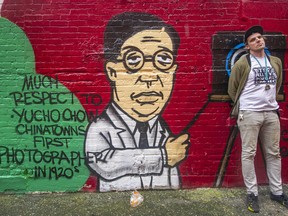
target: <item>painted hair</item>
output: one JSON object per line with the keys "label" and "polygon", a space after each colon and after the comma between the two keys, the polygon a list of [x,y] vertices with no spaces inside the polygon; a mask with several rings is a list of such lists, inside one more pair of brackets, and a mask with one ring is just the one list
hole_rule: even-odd
{"label": "painted hair", "polygon": [[106,27],[104,34],[104,49],[105,59],[111,61],[115,60],[120,53],[121,48],[125,41],[134,35],[142,31],[147,30],[160,30],[164,27],[165,31],[170,37],[172,41],[173,45],[173,51],[176,56],[177,54],[180,42],[180,38],[176,30],[170,25],[166,23],[158,17],[154,15],[146,13],[134,12],[126,12],[116,15],[111,18]]}

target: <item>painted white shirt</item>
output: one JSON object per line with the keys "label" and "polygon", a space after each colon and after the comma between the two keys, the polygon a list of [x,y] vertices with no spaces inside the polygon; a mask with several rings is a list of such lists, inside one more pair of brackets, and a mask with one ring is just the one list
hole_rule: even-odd
{"label": "painted white shirt", "polygon": [[[134,136],[135,140],[136,144],[137,142],[137,147],[139,147],[140,136],[140,132],[137,130],[136,125],[136,121],[131,118],[119,109],[118,108],[117,106],[112,103],[112,105],[117,112],[121,117],[127,125],[128,127],[131,131]],[[157,123],[158,116],[155,116],[154,118],[149,121],[148,122],[149,128],[147,132],[148,142],[150,147],[153,147],[155,142],[159,142],[159,140],[156,141],[155,138],[157,139],[156,133],[157,133]]]}
{"label": "painted white shirt", "polygon": [[[164,126],[159,117],[149,121],[150,130],[148,135],[149,143],[149,148],[142,149],[138,148],[139,142],[139,135],[133,134],[136,124],[129,116],[123,117],[126,115],[122,111],[115,106],[110,104],[104,112],[100,116],[97,121],[90,124],[87,130],[85,145],[85,151],[87,158],[87,165],[100,177],[99,182],[99,190],[102,191],[145,189],[157,188],[176,189],[180,187],[179,174],[178,167],[172,167],[166,166],[166,162],[164,146],[169,136],[169,132]],[[152,134],[155,133],[156,137]]]}

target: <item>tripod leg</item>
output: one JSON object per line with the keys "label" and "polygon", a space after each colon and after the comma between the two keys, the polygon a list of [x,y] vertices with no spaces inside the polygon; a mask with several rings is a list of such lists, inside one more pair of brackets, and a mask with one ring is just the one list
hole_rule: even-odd
{"label": "tripod leg", "polygon": [[226,168],[228,164],[231,151],[234,145],[234,142],[236,138],[239,131],[239,130],[237,126],[238,125],[234,125],[229,136],[226,147],[225,148],[224,154],[218,171],[216,180],[214,184],[214,187],[221,187],[224,177],[224,173],[225,175]]}

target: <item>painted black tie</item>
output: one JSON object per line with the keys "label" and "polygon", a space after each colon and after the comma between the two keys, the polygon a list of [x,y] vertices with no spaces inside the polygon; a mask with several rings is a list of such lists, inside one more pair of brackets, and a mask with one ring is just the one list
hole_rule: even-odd
{"label": "painted black tie", "polygon": [[148,122],[137,122],[136,126],[140,134],[139,144],[139,148],[142,149],[148,148],[149,147],[147,135],[148,126]]}

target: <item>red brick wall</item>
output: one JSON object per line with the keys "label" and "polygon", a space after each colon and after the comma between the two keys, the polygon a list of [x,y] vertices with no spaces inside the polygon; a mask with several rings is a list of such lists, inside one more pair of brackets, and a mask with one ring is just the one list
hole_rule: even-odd
{"label": "red brick wall", "polygon": [[[227,82],[228,76],[224,74],[217,79],[219,72],[214,64],[217,60],[223,63],[230,49],[226,47],[221,55],[221,48],[212,48],[218,44],[213,44],[213,36],[224,32],[223,40],[225,45],[225,35],[234,34],[241,34],[252,25],[262,25],[266,32],[288,34],[288,2],[284,0],[227,1],[181,0],[160,1],[156,0],[112,0],[108,1],[98,0],[36,0],[20,1],[4,0],[1,15],[17,25],[25,32],[31,43],[34,50],[37,73],[56,78],[71,91],[75,92],[83,107],[89,112],[101,113],[107,105],[110,99],[110,86],[104,73],[103,32],[106,24],[113,15],[129,11],[145,12],[157,15],[165,21],[175,27],[180,36],[181,42],[177,59],[179,66],[177,71],[174,89],[171,99],[164,112],[163,116],[174,134],[178,134],[185,128],[189,128],[191,146],[186,160],[180,164],[180,170],[183,188],[214,186],[230,134],[233,128],[233,121],[229,119],[230,103],[225,99],[215,99],[211,95],[226,95]],[[240,156],[241,150],[239,133],[233,144],[228,164],[225,171],[225,175],[219,185],[226,186],[243,186]],[[284,183],[288,183],[288,122],[288,105],[286,97],[280,102],[281,120],[281,150],[283,167],[282,171]],[[287,79],[288,58],[286,46],[287,38],[283,38],[281,51],[272,49],[272,53],[284,52],[284,80],[281,94],[285,96],[288,92]],[[260,152],[256,156],[257,171],[259,183],[267,183],[264,164]],[[223,89],[218,92],[216,83],[220,83]],[[214,51],[220,49],[220,53],[217,57]],[[93,185],[91,178],[88,183]],[[86,94],[90,95],[87,101]],[[90,100],[94,97],[94,103]]]}

